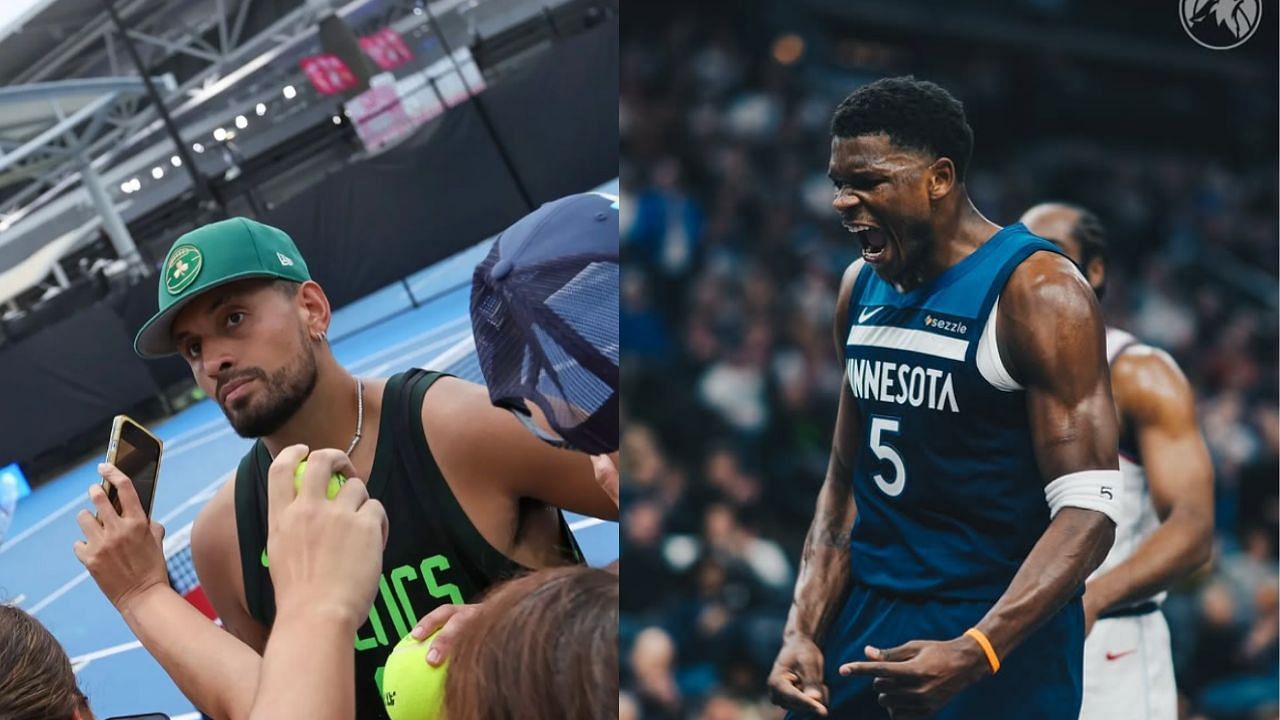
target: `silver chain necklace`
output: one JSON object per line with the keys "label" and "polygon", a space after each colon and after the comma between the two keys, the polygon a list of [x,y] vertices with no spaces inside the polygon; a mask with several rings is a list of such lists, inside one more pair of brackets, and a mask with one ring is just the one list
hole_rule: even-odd
{"label": "silver chain necklace", "polygon": [[363,414],[363,387],[361,379],[357,377],[356,383],[358,406],[357,426],[350,445],[346,453],[349,458],[362,436]]}

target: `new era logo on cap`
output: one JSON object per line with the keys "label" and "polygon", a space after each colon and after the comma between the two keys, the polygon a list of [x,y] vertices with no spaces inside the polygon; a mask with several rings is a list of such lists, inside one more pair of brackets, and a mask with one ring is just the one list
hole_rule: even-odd
{"label": "new era logo on cap", "polygon": [[294,264],[293,260],[287,256],[282,253],[277,251],[276,254],[278,259],[282,266],[289,267],[293,266]]}

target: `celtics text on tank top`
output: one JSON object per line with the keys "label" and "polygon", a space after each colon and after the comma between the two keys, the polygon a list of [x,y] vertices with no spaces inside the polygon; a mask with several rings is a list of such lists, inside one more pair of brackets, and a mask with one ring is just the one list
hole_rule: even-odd
{"label": "celtics text on tank top", "polygon": [[[356,717],[363,720],[387,718],[381,695],[381,679],[384,664],[395,644],[411,630],[418,620],[439,605],[476,602],[488,587],[528,571],[492,547],[470,522],[431,455],[424,434],[421,413],[427,389],[444,374],[416,369],[390,377],[384,391],[378,442],[368,484],[369,496],[380,500],[388,514],[389,530],[378,590],[368,618],[353,638],[355,661]],[[235,481],[236,519],[247,606],[251,615],[269,628],[275,617],[274,595],[265,554],[267,518],[266,478],[271,459],[260,439],[241,461]],[[562,554],[568,562],[582,562],[582,555],[565,521],[561,516]]]}

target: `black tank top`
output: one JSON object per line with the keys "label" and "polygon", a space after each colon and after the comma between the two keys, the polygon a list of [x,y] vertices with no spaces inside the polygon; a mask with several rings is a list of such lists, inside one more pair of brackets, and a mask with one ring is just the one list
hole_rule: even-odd
{"label": "black tank top", "polygon": [[[369,495],[382,501],[389,518],[389,532],[378,591],[368,618],[354,638],[356,695],[356,716],[361,720],[387,718],[380,693],[383,667],[394,646],[427,612],[445,603],[475,602],[489,586],[528,570],[493,548],[479,533],[456,500],[427,446],[420,412],[427,389],[444,374],[415,369],[389,378],[384,392],[379,437],[368,487]],[[247,607],[252,617],[270,628],[275,616],[274,594],[265,555],[267,518],[266,478],[271,459],[260,439],[240,462],[235,485],[236,520]],[[568,562],[583,562],[581,552],[561,515],[561,553]]]}

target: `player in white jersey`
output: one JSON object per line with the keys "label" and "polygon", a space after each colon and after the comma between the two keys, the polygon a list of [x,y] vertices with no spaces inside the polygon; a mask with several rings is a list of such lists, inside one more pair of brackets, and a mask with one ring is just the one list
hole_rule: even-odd
{"label": "player in white jersey", "polygon": [[[1211,462],[1195,414],[1193,390],[1175,362],[1166,352],[1145,345],[1123,330],[1108,328],[1106,339],[1113,395],[1120,424],[1120,468],[1123,478],[1114,544],[1105,560],[1088,579],[1084,599],[1085,616],[1084,697],[1080,720],[1174,720],[1178,715],[1168,627],[1159,608],[1169,586],[1204,565],[1210,559],[1213,527],[1213,479]],[[1091,212],[1073,205],[1046,203],[1030,208],[1021,219],[1033,233],[1058,244],[1077,264],[1101,299],[1106,284],[1106,241],[1102,225]]]}

